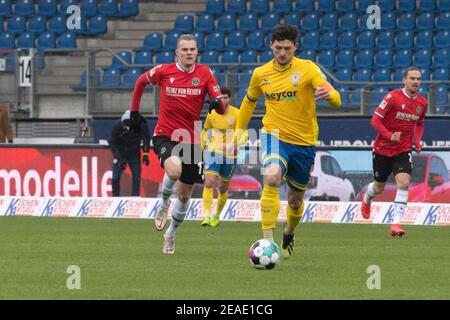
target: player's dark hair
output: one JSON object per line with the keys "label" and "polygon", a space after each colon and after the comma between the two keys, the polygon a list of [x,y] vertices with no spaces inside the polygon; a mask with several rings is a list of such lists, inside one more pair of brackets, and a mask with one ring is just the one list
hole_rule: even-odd
{"label": "player's dark hair", "polygon": [[224,95],[228,95],[231,99],[231,90],[229,88],[225,87],[220,87],[221,93]]}
{"label": "player's dark hair", "polygon": [[403,76],[403,78],[406,79],[408,75],[409,72],[412,71],[419,71],[420,73],[420,69],[417,67],[411,66],[413,67],[409,67],[404,71]]}
{"label": "player's dark hair", "polygon": [[271,34],[271,42],[278,41],[288,40],[296,44],[298,35],[298,28],[292,25],[278,24],[272,29]]}

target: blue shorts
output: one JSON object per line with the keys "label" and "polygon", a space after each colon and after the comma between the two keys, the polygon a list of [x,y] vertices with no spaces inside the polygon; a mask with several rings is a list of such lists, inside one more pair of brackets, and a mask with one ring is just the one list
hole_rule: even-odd
{"label": "blue shorts", "polygon": [[297,191],[297,192],[306,190],[306,189],[314,163],[316,150],[315,146],[302,146],[284,142],[271,135],[266,133],[261,133],[261,142],[263,153],[263,166],[265,167],[270,164],[275,163],[280,164],[282,171],[282,176],[292,190]]}
{"label": "blue shorts", "polygon": [[211,174],[219,176],[222,180],[227,181],[231,179],[236,166],[236,159],[225,157],[217,153],[213,152],[207,151],[205,156],[205,160],[204,174]]}

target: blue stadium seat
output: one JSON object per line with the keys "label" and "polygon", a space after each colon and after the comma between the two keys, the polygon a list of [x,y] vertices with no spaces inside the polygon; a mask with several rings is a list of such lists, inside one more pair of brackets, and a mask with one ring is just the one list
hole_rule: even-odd
{"label": "blue stadium seat", "polygon": [[357,10],[359,13],[360,14],[365,14],[367,10],[368,7],[375,4],[376,3],[372,0],[358,0],[357,3]]}
{"label": "blue stadium seat", "polygon": [[173,30],[177,31],[181,33],[189,33],[193,30],[194,26],[194,21],[193,16],[189,15],[182,15],[176,17]]}
{"label": "blue stadium seat", "polygon": [[236,25],[236,18],[235,14],[231,13],[225,13],[218,18],[218,24],[217,31],[228,32],[230,32],[236,30],[237,26]]}
{"label": "blue stadium seat", "polygon": [[386,82],[390,81],[390,73],[389,69],[385,68],[377,68],[374,73],[373,76],[373,81],[378,82]]}
{"label": "blue stadium seat", "polygon": [[217,51],[213,50],[206,50],[208,51],[203,51],[200,55],[200,62],[203,63],[207,64],[210,63],[218,63],[219,61],[219,59]]}
{"label": "blue stadium seat", "polygon": [[[299,58],[309,60],[314,61],[316,56],[316,52],[313,50],[303,50],[299,52],[298,55]],[[334,56],[333,59],[334,61]]]}
{"label": "blue stadium seat", "polygon": [[404,69],[402,68],[398,68],[391,74],[392,80],[393,81],[401,81],[403,78]]}
{"label": "blue stadium seat", "polygon": [[436,48],[446,48],[450,47],[450,32],[446,30],[444,30],[438,32],[435,37],[434,42]]}
{"label": "blue stadium seat", "polygon": [[367,23],[370,16],[368,14],[364,14],[362,15],[357,17],[357,27],[358,31],[363,32],[361,31],[369,30],[367,26]]}
{"label": "blue stadium seat", "polygon": [[62,16],[60,15],[50,18],[50,19],[48,23],[48,31],[51,32],[58,34],[58,35],[63,33],[66,32],[67,28],[66,27],[66,16]]}
{"label": "blue stadium seat", "polygon": [[226,68],[215,66],[211,66],[210,69],[211,71],[214,75],[216,79],[219,84],[222,84],[226,82]]}
{"label": "blue stadium seat", "polygon": [[195,27],[197,31],[206,32],[212,32],[214,29],[214,16],[210,14],[202,14],[197,17],[196,26],[197,27]]}
{"label": "blue stadium seat", "polygon": [[276,25],[280,23],[280,18],[279,14],[275,12],[271,12],[262,16],[261,23],[261,29],[266,32],[268,32],[272,30]]}
{"label": "blue stadium seat", "polygon": [[401,30],[411,30],[415,28],[415,14],[409,13],[403,13],[398,19],[397,27]]}
{"label": "blue stadium seat", "polygon": [[[87,84],[87,72],[86,70],[82,72],[80,79],[80,83],[76,86],[78,90],[79,89],[85,89]],[[101,81],[102,70],[100,68],[96,68],[94,74],[94,86],[99,88]]]}
{"label": "blue stadium seat", "polygon": [[374,46],[375,33],[372,31],[362,31],[364,32],[360,32],[357,36],[357,42],[356,40],[357,45],[360,49],[363,48],[363,49],[368,48],[373,48]]}
{"label": "blue stadium seat", "polygon": [[436,0],[420,0],[419,8],[420,12],[434,12],[436,9]]}
{"label": "blue stadium seat", "polygon": [[161,33],[150,33],[145,36],[143,43],[143,48],[147,51],[154,52],[152,51],[157,51],[161,50],[163,46],[162,41],[163,38]]}
{"label": "blue stadium seat", "polygon": [[4,0],[0,1],[0,17],[2,16],[6,17],[11,15],[11,1],[9,0]]}
{"label": "blue stadium seat", "polygon": [[13,72],[15,70],[16,66],[16,54],[14,53],[9,53],[4,56],[5,60],[5,71],[9,72]]}
{"label": "blue stadium seat", "polygon": [[438,69],[434,69],[431,73],[431,80],[435,81],[436,80],[449,80],[449,72],[448,68],[436,68]]}
{"label": "blue stadium seat", "polygon": [[58,48],[71,49],[73,49],[77,47],[76,40],[77,40],[77,36],[75,32],[69,31],[66,32],[60,35],[57,41]]}
{"label": "blue stadium seat", "polygon": [[229,0],[227,6],[227,12],[232,13],[238,14],[242,14],[246,13],[247,9],[246,4],[246,0]]}
{"label": "blue stadium seat", "polygon": [[348,90],[346,88],[342,87],[341,86],[338,90],[338,91],[340,95],[342,107],[345,108],[348,106],[349,101],[349,97]]}
{"label": "blue stadium seat", "polygon": [[156,55],[155,62],[157,64],[169,64],[174,62],[175,56],[173,52],[171,51],[161,51]]}
{"label": "blue stadium seat", "polygon": [[313,32],[309,32],[303,35],[302,40],[302,44],[301,49],[310,49],[314,50],[319,48],[319,38],[320,40],[319,33],[316,31],[311,31]]}
{"label": "blue stadium seat", "polygon": [[432,55],[431,54],[431,50],[427,49],[423,49],[415,52],[414,57],[414,65],[420,68],[424,68],[429,67],[431,63],[431,59]]}
{"label": "blue stadium seat", "polygon": [[376,40],[376,47],[379,49],[389,49],[393,48],[394,42],[394,33],[390,31],[384,31],[386,32],[381,32],[379,36]]}
{"label": "blue stadium seat", "polygon": [[99,4],[98,5],[98,12],[103,15],[110,16],[114,16],[116,15],[118,11],[118,7],[117,2],[116,0],[101,0]]}
{"label": "blue stadium seat", "polygon": [[272,50],[264,50],[260,55],[259,59],[261,63],[266,63],[273,59],[273,54]]}
{"label": "blue stadium seat", "polygon": [[98,34],[102,34],[107,32],[107,24],[108,18],[104,15],[99,14],[93,17],[89,18],[88,23],[88,28],[89,34],[98,35]]}
{"label": "blue stadium seat", "polygon": [[423,13],[418,16],[416,26],[418,30],[432,30],[434,27],[434,14],[429,12],[425,13]]}
{"label": "blue stadium seat", "polygon": [[62,0],[61,2],[60,0],[59,10],[59,14],[63,15],[67,15],[67,8],[72,5],[79,5],[79,0]]}
{"label": "blue stadium seat", "polygon": [[224,11],[225,13],[225,7],[224,0],[208,0],[206,3],[205,9],[205,13],[211,14],[214,15],[221,15]]}
{"label": "blue stadium seat", "polygon": [[57,12],[57,1],[55,0],[39,0],[38,7],[38,12],[40,15],[47,16],[55,16]]}
{"label": "blue stadium seat", "polygon": [[223,32],[212,32],[214,33],[209,33],[206,40],[205,49],[210,50],[220,50],[224,48],[225,46],[225,37]]}
{"label": "blue stadium seat", "polygon": [[177,46],[177,41],[181,34],[180,32],[173,30],[166,35],[164,42],[164,49],[167,50],[175,50]]}
{"label": "blue stadium seat", "polygon": [[349,12],[339,17],[339,29],[340,31],[355,30],[357,27],[357,16],[355,13],[351,12]]}
{"label": "blue stadium seat", "polygon": [[433,33],[429,31],[423,31],[419,33],[418,33],[415,39],[415,48],[420,49],[425,48],[430,49],[433,45]]}
{"label": "blue stadium seat", "polygon": [[[263,50],[266,48],[264,42],[264,33],[260,31],[256,31],[251,33],[247,36],[247,47],[248,49],[257,50]],[[240,43],[242,44],[240,45],[245,44],[245,41],[244,41]]]}
{"label": "blue stadium seat", "polygon": [[302,19],[302,26],[301,30],[304,31],[314,31],[319,29],[319,15],[315,13],[305,15]]}
{"label": "blue stadium seat", "polygon": [[323,33],[320,37],[320,48],[323,49],[332,49],[336,48],[337,44],[337,36],[335,32],[331,31],[329,32]]}
{"label": "blue stadium seat", "polygon": [[153,63],[152,59],[153,61],[152,55],[150,51],[146,51],[142,50],[143,51],[137,51],[134,56],[133,63],[136,64],[151,64]]}
{"label": "blue stadium seat", "polygon": [[239,57],[240,59],[240,63],[256,63],[257,61],[257,52],[254,50],[246,50],[242,52]]}
{"label": "blue stadium seat", "polygon": [[313,12],[315,8],[314,7],[314,1],[308,0],[298,0],[296,1],[295,12],[297,13],[304,14],[308,14]]}
{"label": "blue stadium seat", "polygon": [[122,80],[121,87],[126,88],[134,88],[136,82],[139,77],[143,72],[144,71],[140,68],[130,68],[125,71],[122,75]]}
{"label": "blue stadium seat", "polygon": [[436,50],[434,54],[434,59],[433,66],[436,67],[442,67],[446,68],[450,67],[450,49],[438,49],[440,50]]}
{"label": "blue stadium seat", "polygon": [[339,34],[338,41],[339,48],[343,49],[354,48],[355,46],[355,40],[356,36],[354,31],[348,31],[346,32],[342,32]]}
{"label": "blue stadium seat", "polygon": [[382,49],[384,50],[379,50],[375,55],[375,60],[374,58],[375,66],[378,67],[389,67],[392,65],[392,61],[393,55],[392,50],[386,49]]}
{"label": "blue stadium seat", "polygon": [[[115,53],[123,60],[127,63],[130,64],[132,63],[132,53],[128,51],[120,51]],[[121,61],[115,56],[113,56],[112,63],[111,67],[118,69],[127,69],[128,67],[126,64]]]}
{"label": "blue stadium seat", "polygon": [[412,61],[412,55],[410,50],[403,49],[405,50],[400,50],[395,53],[394,58],[394,66],[396,67],[400,67],[404,68],[410,66]]}
{"label": "blue stadium seat", "polygon": [[250,7],[250,12],[261,15],[265,14],[270,11],[269,8],[269,0],[251,0]]}
{"label": "blue stadium seat", "polygon": [[41,49],[51,49],[56,48],[56,37],[54,33],[49,32],[45,32],[41,34],[40,34],[37,40],[37,47]]}
{"label": "blue stadium seat", "polygon": [[244,68],[239,72],[238,79],[238,83],[239,87],[243,87],[244,88],[248,87],[254,69],[251,67],[246,67],[248,68]]}
{"label": "blue stadium seat", "polygon": [[87,16],[88,17],[92,17],[96,15],[97,13],[97,1],[95,0],[81,0],[80,3],[80,9],[83,15]]}
{"label": "blue stadium seat", "polygon": [[339,0],[337,6],[337,11],[346,13],[354,11],[355,7],[355,0]]}
{"label": "blue stadium seat", "polygon": [[414,44],[413,37],[413,32],[411,31],[401,31],[396,35],[395,40],[396,48],[401,49],[408,49],[413,47],[413,42]]}
{"label": "blue stadium seat", "polygon": [[351,88],[353,89],[349,90],[349,97],[348,108],[353,109],[359,109],[361,105],[361,95],[362,97],[361,89],[359,88]]}
{"label": "blue stadium seat", "polygon": [[335,74],[335,76],[338,80],[343,81],[352,81],[352,73],[351,69],[347,68],[339,68]]}
{"label": "blue stadium seat", "polygon": [[439,11],[450,11],[450,0],[439,0],[439,8],[438,6]]}
{"label": "blue stadium seat", "polygon": [[245,34],[244,32],[238,31],[234,31],[230,33],[229,33],[227,37],[227,43],[226,48],[235,50],[239,49],[241,50],[246,47]]}
{"label": "blue stadium seat", "polygon": [[[332,68],[335,64],[335,52],[331,50],[321,50],[316,61],[326,68]],[[342,67],[344,66],[340,66],[338,67]]]}
{"label": "blue stadium seat", "polygon": [[371,107],[376,107],[380,104],[384,97],[389,91],[389,89],[385,87],[378,87],[369,93],[369,103]]}
{"label": "blue stadium seat", "polygon": [[241,16],[240,15],[239,22],[239,27],[241,31],[252,32],[257,30],[258,28],[258,24],[257,15],[252,13],[248,13]]}
{"label": "blue stadium seat", "polygon": [[120,87],[122,81],[121,80],[121,70],[113,67],[111,67],[103,71],[103,78],[100,84],[101,89],[102,88],[115,88]]}
{"label": "blue stadium seat", "polygon": [[437,17],[436,27],[441,30],[449,30],[450,28],[450,12],[443,12],[439,14],[438,19]]}
{"label": "blue stadium seat", "polygon": [[[381,30],[394,30],[396,27],[396,17],[394,13],[388,11],[387,12],[387,13],[383,13],[381,16]],[[386,12],[385,10],[381,12]],[[392,2],[391,0],[388,1]]]}
{"label": "blue stadium seat", "polygon": [[355,67],[361,68],[365,68],[373,66],[372,65],[373,58],[373,54],[372,50],[366,49],[362,49],[364,50],[360,50],[356,55],[355,60]]}
{"label": "blue stadium seat", "polygon": [[139,11],[139,0],[121,0],[118,6],[118,10],[115,16],[120,17],[129,17],[138,15]]}
{"label": "blue stadium seat", "polygon": [[221,57],[221,63],[238,63],[238,54],[236,50],[228,50],[224,52]]}
{"label": "blue stadium seat", "polygon": [[389,0],[379,0],[378,3],[379,6],[381,10],[381,12],[391,12],[395,11],[395,1]]}
{"label": "blue stadium seat", "polygon": [[337,1],[331,0],[318,0],[318,4],[317,9],[318,12],[329,13],[333,11],[335,11],[335,2]]}
{"label": "blue stadium seat", "polygon": [[353,51],[349,50],[345,49],[347,50],[340,50],[337,55],[336,60],[336,67],[349,67],[353,66],[354,62],[353,63],[354,58]]}
{"label": "blue stadium seat", "polygon": [[197,31],[195,31],[191,34],[196,38],[197,47],[200,51],[201,50],[204,48],[204,42],[205,34],[203,32]]}
{"label": "blue stadium seat", "polygon": [[293,25],[298,27],[300,23],[300,15],[297,13],[291,13],[289,14],[285,14],[284,17],[284,24],[289,25]]}
{"label": "blue stadium seat", "polygon": [[273,4],[273,8],[272,11],[275,12],[282,14],[288,14],[292,12],[292,8],[293,8],[292,4],[292,0],[274,0]]}
{"label": "blue stadium seat", "polygon": [[440,106],[449,104],[448,103],[448,95],[449,91],[447,86],[445,85],[440,85],[435,88],[435,101],[436,105]]}
{"label": "blue stadium seat", "polygon": [[338,16],[337,14],[333,12],[334,13],[330,13],[323,15],[320,19],[320,30],[322,31],[326,31],[337,30],[337,26]]}
{"label": "blue stadium seat", "polygon": [[240,105],[242,101],[247,94],[247,88],[242,87],[236,91],[235,98],[234,100],[236,105]]}
{"label": "blue stadium seat", "polygon": [[34,13],[34,4],[33,0],[17,0],[15,3],[14,9],[14,13],[15,15],[28,16],[32,16]]}
{"label": "blue stadium seat", "polygon": [[429,69],[427,68],[422,68],[420,69],[421,75],[421,79],[422,81],[426,80],[430,80],[430,76]]}
{"label": "blue stadium seat", "polygon": [[3,18],[4,17],[0,16],[0,32],[1,32],[5,31],[3,29]]}
{"label": "blue stadium seat", "polygon": [[0,33],[0,49],[14,49],[15,47],[15,36],[13,33],[7,32],[2,32],[4,33]]}
{"label": "blue stadium seat", "polygon": [[397,9],[400,11],[407,12],[414,12],[416,9],[416,3],[415,1],[407,0],[399,0]]}
{"label": "blue stadium seat", "polygon": [[17,48],[35,48],[35,40],[34,33],[27,32],[20,34],[17,38]]}
{"label": "blue stadium seat", "polygon": [[370,69],[359,69],[354,73],[353,78],[354,81],[363,82],[370,82],[372,79],[372,74]]}
{"label": "blue stadium seat", "polygon": [[19,34],[25,32],[26,28],[25,26],[26,18],[22,16],[16,15],[8,18],[7,23],[7,31],[12,33]]}

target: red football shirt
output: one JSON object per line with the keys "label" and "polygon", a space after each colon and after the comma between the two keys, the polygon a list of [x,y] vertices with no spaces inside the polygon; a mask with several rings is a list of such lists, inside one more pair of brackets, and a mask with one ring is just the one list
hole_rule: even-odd
{"label": "red football shirt", "polygon": [[[387,156],[394,156],[404,152],[412,151],[414,130],[417,123],[424,121],[427,106],[427,102],[425,98],[419,94],[411,98],[404,89],[397,89],[388,93],[380,104],[376,109],[373,117],[378,117],[382,118],[381,122],[385,128],[391,134],[387,137],[378,132],[373,147],[375,153]],[[394,142],[390,140],[390,135],[397,131],[401,133],[400,142]]]}
{"label": "red football shirt", "polygon": [[[200,114],[204,104],[206,93],[212,99],[216,98],[221,99],[221,93],[220,88],[214,76],[209,67],[199,64],[195,64],[193,69],[188,72],[184,71],[177,63],[172,63],[157,66],[141,75],[137,80],[133,95],[131,111],[138,111],[143,90],[146,84],[160,85],[160,111],[157,124],[154,131],[154,135],[159,136],[166,136],[170,138],[174,141],[187,143],[190,144],[194,143],[198,144],[201,140],[201,135]],[[193,128],[196,120],[198,125]]]}

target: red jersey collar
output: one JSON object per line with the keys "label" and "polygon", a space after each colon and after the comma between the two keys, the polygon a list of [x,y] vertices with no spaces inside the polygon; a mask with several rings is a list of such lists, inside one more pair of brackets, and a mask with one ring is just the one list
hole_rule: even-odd
{"label": "red jersey collar", "polygon": [[417,92],[414,96],[410,96],[406,91],[405,88],[402,88],[402,91],[405,96],[410,99],[414,99],[412,100],[417,99],[415,98],[419,95],[418,94]]}
{"label": "red jersey collar", "polygon": [[190,73],[194,72],[195,68],[196,68],[196,64],[194,64],[194,68],[193,66],[192,70],[188,71],[185,71],[178,63],[177,61],[176,63],[176,67],[181,71],[186,73]]}

